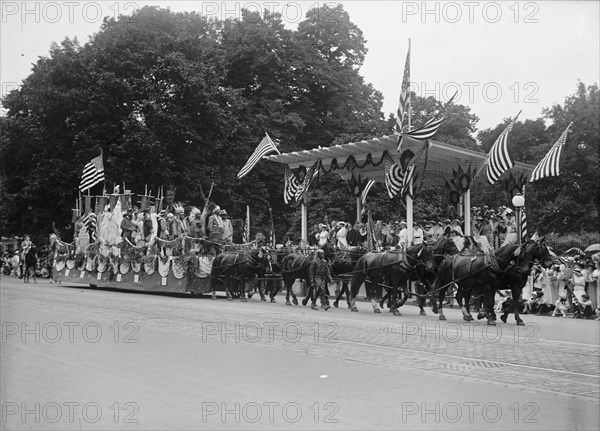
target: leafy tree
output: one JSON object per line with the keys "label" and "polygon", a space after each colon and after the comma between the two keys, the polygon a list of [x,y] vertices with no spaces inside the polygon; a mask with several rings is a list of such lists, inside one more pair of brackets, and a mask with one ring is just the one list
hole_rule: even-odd
{"label": "leafy tree", "polygon": [[476,125],[479,120],[477,116],[471,113],[471,109],[467,106],[451,103],[446,105],[441,103],[431,96],[426,98],[418,96],[413,98],[411,108],[412,112],[411,119],[411,124],[413,128],[422,126],[440,112],[445,118],[433,139],[442,142],[464,148],[479,151],[477,144],[473,136],[476,130]]}
{"label": "leafy tree", "polygon": [[195,13],[175,13],[154,7],[143,7],[132,20],[106,19],[98,32],[83,46],[76,40],[65,39],[61,44],[53,44],[48,57],[40,58],[22,87],[2,100],[8,114],[2,121],[1,155],[5,162],[0,184],[3,231],[19,233],[29,230],[47,234],[52,222],[67,230],[83,165],[103,151],[108,188],[126,182],[128,190],[141,191],[146,184],[155,192],[160,185],[176,190],[175,199],[193,205],[202,205],[200,187],[206,192],[213,181],[216,185],[212,198],[237,218],[244,217],[247,202],[253,206],[253,230],[270,226],[268,207],[273,209],[275,224],[286,231],[293,208],[284,206],[282,199],[282,166],[265,162],[241,182],[235,176],[266,131],[281,142],[282,151],[332,144],[339,136],[373,136],[382,131],[381,94],[365,83],[358,71],[366,53],[363,37],[341,6],[311,10],[296,32],[284,29],[279,14],[244,12],[242,20],[208,20]]}
{"label": "leafy tree", "polygon": [[549,139],[546,144],[542,144],[536,153],[545,148],[544,154],[547,152],[570,122],[574,122],[561,155],[559,176],[546,178],[533,183],[527,189],[527,199],[531,198],[531,211],[541,232],[555,232],[559,233],[583,231],[600,231],[599,219],[600,199],[598,184],[600,184],[599,170],[600,134],[600,98],[597,84],[587,86],[579,81],[575,95],[567,96],[563,105],[556,104],[544,110],[544,117],[554,122],[548,129]]}

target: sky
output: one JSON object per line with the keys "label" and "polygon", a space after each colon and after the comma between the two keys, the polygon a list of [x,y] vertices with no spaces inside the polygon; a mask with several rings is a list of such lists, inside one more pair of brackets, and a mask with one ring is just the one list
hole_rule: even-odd
{"label": "sky", "polygon": [[[468,106],[480,119],[477,129],[491,128],[522,111],[519,120],[539,118],[544,108],[563,103],[566,97],[574,93],[579,80],[588,85],[600,81],[600,2],[594,1],[455,1],[444,2],[402,1],[352,1],[348,2],[325,2],[330,5],[343,4],[351,19],[363,32],[369,50],[360,74],[384,95],[383,111],[386,117],[396,110],[409,40],[411,40],[411,84],[416,94],[446,101],[458,90],[455,102]],[[0,79],[2,96],[20,85],[39,56],[47,56],[52,42],[75,36],[83,43],[99,29],[103,16],[117,17],[121,14],[127,16],[145,5],[155,5],[176,11],[192,11],[222,19],[240,17],[242,8],[256,10],[265,8],[281,13],[288,28],[294,29],[309,9],[325,4],[320,2],[268,1],[214,2],[192,1],[70,1],[30,2],[1,0],[0,5]],[[322,19],[332,19],[323,14]]]}

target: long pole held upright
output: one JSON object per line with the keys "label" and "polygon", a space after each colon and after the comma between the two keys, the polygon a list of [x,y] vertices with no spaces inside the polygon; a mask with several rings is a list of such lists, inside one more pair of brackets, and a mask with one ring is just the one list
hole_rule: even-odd
{"label": "long pole held upright", "polygon": [[[408,240],[409,244],[412,243],[413,237],[413,197],[412,199],[413,190],[412,179],[409,186],[409,193],[406,197],[406,220],[407,224]],[[408,131],[412,130],[411,129],[411,101],[410,82],[409,85],[409,90],[407,95],[408,99],[407,117],[408,119]],[[411,47],[411,41],[409,37],[409,54]],[[410,69],[409,71],[409,78],[410,76]]]}
{"label": "long pole held upright", "polygon": [[[247,205],[246,217],[247,231],[247,235],[246,242],[250,242],[250,207],[251,206]],[[212,186],[211,189],[212,191]]]}

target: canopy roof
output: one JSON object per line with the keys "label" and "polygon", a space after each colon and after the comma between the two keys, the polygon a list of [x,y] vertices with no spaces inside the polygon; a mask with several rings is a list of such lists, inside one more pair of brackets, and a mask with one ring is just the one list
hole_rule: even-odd
{"label": "canopy roof", "polygon": [[[380,182],[384,182],[385,163],[380,163],[384,150],[388,152],[399,160],[402,151],[410,150],[415,154],[421,149],[423,142],[404,136],[402,140],[401,153],[397,149],[398,134],[379,137],[346,144],[308,150],[266,156],[265,159],[279,163],[286,164],[293,168],[301,166],[310,167],[319,159],[325,169],[330,169],[333,163],[333,170],[346,178],[352,175],[359,176]],[[486,154],[432,140],[428,140],[430,143],[427,166],[425,172],[425,181],[431,185],[444,185],[444,178],[452,178],[452,170],[460,166],[466,169],[470,166],[474,168],[481,166],[486,158]],[[513,170],[529,173],[533,170],[534,166],[524,163],[516,162]],[[356,163],[346,162],[351,156]],[[485,174],[481,173],[477,179],[485,178]],[[369,163],[365,163],[369,158]]]}

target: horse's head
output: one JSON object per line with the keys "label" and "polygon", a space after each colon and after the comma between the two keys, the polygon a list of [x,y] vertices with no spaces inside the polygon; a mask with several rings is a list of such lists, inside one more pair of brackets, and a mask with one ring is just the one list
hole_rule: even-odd
{"label": "horse's head", "polygon": [[250,256],[252,260],[253,265],[256,267],[258,272],[262,275],[267,272],[271,269],[271,260],[270,256],[266,247],[262,246],[262,247],[255,249],[250,250]]}
{"label": "horse's head", "polygon": [[552,266],[552,257],[548,248],[544,241],[545,237],[543,237],[536,241],[531,241],[527,244],[526,249],[526,253],[527,259],[531,262],[539,261],[544,267],[549,268]]}
{"label": "horse's head", "polygon": [[424,244],[419,244],[421,245],[412,246],[407,249],[407,253],[409,257],[409,263],[415,267],[419,267],[428,272],[434,272],[436,268],[436,265],[434,253],[434,248],[428,246]]}
{"label": "horse's head", "polygon": [[460,253],[454,241],[450,238],[442,236],[436,243],[433,247],[433,252],[436,257],[444,257],[447,255],[454,255]]}

